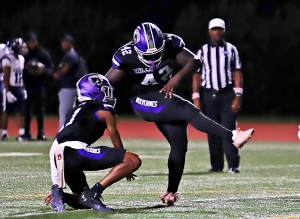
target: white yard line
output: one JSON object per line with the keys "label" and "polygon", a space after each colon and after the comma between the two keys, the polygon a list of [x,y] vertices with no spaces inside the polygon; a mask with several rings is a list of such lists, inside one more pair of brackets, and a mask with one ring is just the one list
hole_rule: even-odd
{"label": "white yard line", "polygon": [[9,217],[24,217],[31,216],[42,215],[53,214],[58,212],[54,212],[52,211],[50,212],[46,212],[42,213],[36,212],[32,212],[21,214],[19,214],[11,216]]}
{"label": "white yard line", "polygon": [[300,218],[300,214],[295,214],[297,215],[292,215],[280,216],[274,217],[264,218],[267,219],[299,219]]}
{"label": "white yard line", "polygon": [[36,156],[40,156],[44,154],[40,153],[34,153],[18,152],[10,152],[6,153],[0,153],[0,157],[25,157]]}
{"label": "white yard line", "polygon": [[268,194],[255,194],[244,197],[227,197],[209,198],[204,198],[193,200],[191,201],[199,202],[212,201],[210,202],[223,201],[241,200],[249,199],[253,200],[254,199],[264,199],[277,198],[294,197],[296,196],[299,197],[299,195],[293,194],[285,194],[287,195],[276,194],[272,195]]}

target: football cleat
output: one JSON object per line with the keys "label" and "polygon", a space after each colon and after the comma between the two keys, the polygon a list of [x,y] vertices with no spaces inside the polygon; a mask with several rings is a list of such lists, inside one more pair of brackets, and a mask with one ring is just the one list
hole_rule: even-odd
{"label": "football cleat", "polygon": [[236,173],[240,173],[240,172],[239,168],[230,168],[229,171],[229,173],[235,174]]}
{"label": "football cleat", "polygon": [[252,136],[254,132],[254,129],[252,128],[245,131],[242,131],[238,129],[239,130],[233,130],[232,133],[233,134],[232,138],[234,146],[235,146],[240,149],[241,148],[243,147],[246,142],[247,144],[247,142]]}
{"label": "football cleat", "polygon": [[62,188],[58,188],[58,185],[53,185],[51,189],[51,193],[52,197],[51,208],[52,206],[53,211],[58,212],[63,212],[65,209],[65,205],[63,201],[63,192]]}
{"label": "football cleat", "polygon": [[99,211],[112,211],[112,209],[108,207],[106,207],[106,205],[102,203],[101,199],[101,195],[96,193],[92,193],[89,189],[86,188],[81,195],[79,201],[80,204],[86,207],[91,208],[94,210]]}
{"label": "football cleat", "polygon": [[161,198],[162,203],[164,203],[167,207],[175,205],[173,204],[178,201],[178,197],[177,193],[174,193],[166,191],[167,192],[165,192],[160,195],[160,200]]}
{"label": "football cleat", "polygon": [[38,134],[37,137],[37,141],[47,141],[47,139],[45,135],[43,134]]}

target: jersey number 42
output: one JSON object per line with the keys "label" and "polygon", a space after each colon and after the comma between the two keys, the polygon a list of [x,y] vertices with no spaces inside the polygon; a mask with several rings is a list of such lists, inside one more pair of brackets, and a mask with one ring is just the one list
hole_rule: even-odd
{"label": "jersey number 42", "polygon": [[[169,80],[172,73],[172,70],[169,65],[167,65],[158,70],[158,75],[160,76],[160,80],[165,82]],[[153,73],[148,73],[150,74],[146,74],[143,81],[140,83],[143,85],[155,85],[160,83],[161,82],[156,81],[154,77]]]}

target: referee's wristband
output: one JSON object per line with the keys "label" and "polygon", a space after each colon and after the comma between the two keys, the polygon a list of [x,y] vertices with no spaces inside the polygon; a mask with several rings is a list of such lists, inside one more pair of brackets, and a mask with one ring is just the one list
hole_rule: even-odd
{"label": "referee's wristband", "polygon": [[235,95],[239,97],[243,95],[243,88],[237,87],[234,88]]}
{"label": "referee's wristband", "polygon": [[192,98],[193,100],[199,98],[200,98],[200,93],[196,92],[192,94]]}

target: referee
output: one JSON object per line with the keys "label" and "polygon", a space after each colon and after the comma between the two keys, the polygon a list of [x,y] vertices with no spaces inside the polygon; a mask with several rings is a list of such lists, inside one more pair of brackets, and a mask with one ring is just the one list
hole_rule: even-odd
{"label": "referee", "polygon": [[[228,42],[224,41],[225,27],[225,23],[222,19],[216,18],[209,22],[209,31],[210,41],[199,49],[197,54],[203,62],[203,66],[200,72],[196,72],[193,77],[193,93],[192,98],[195,105],[200,108],[201,107],[205,115],[221,124],[228,129],[233,130],[236,128],[236,123],[237,113],[241,105],[243,90],[243,80],[238,52],[235,46]],[[234,146],[230,140],[226,141],[219,138],[213,135],[208,134],[208,141],[210,153],[211,168],[208,172],[221,172],[224,168],[224,151],[228,164],[229,173],[239,173],[239,166],[240,158],[238,149]]]}

